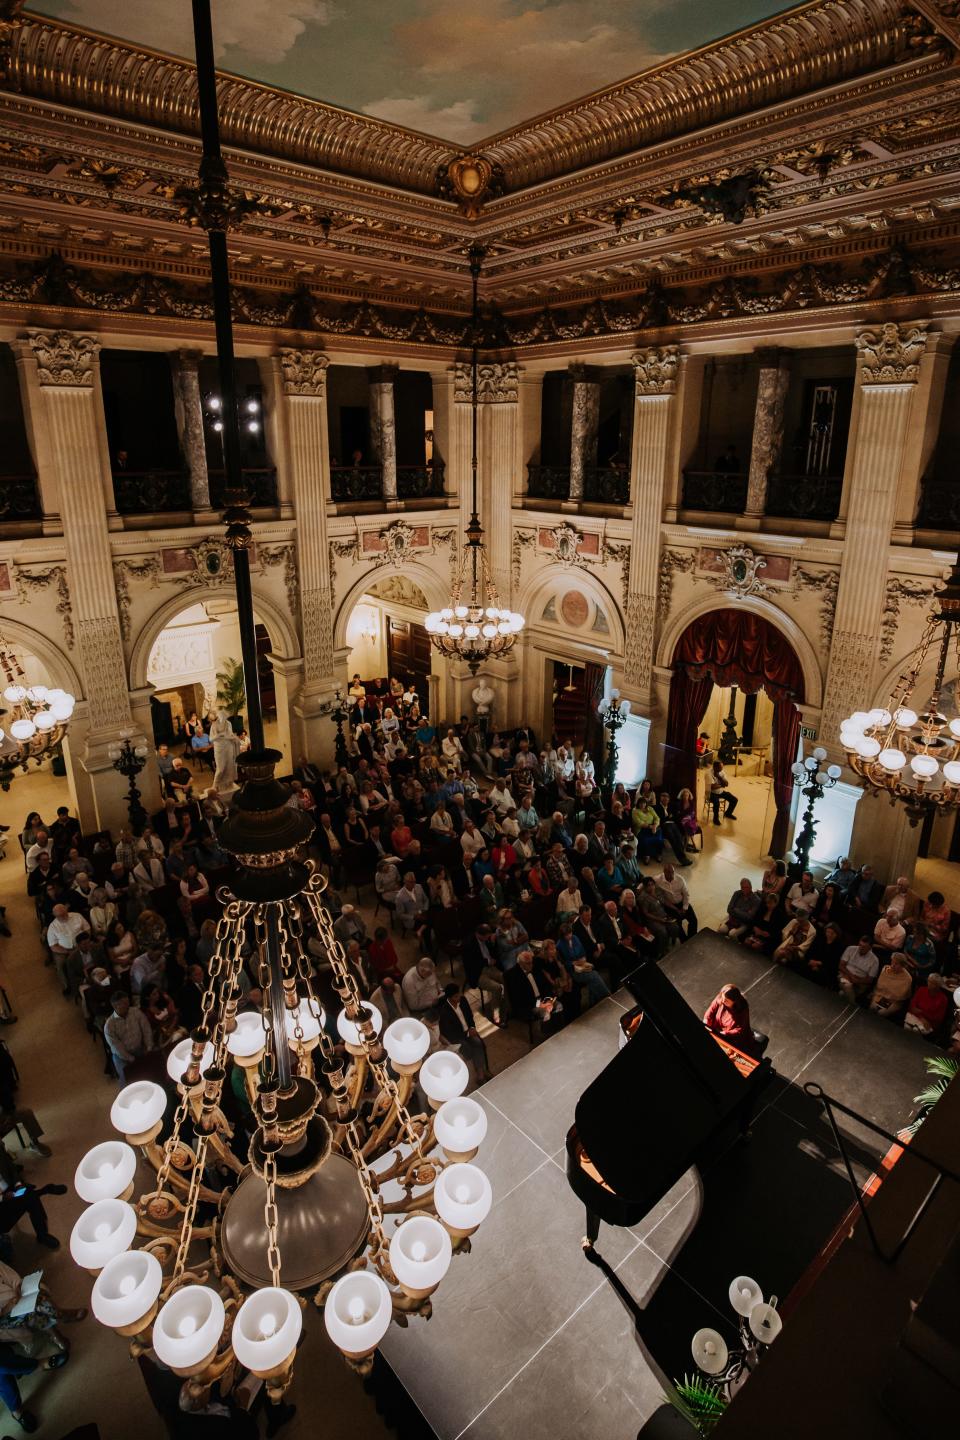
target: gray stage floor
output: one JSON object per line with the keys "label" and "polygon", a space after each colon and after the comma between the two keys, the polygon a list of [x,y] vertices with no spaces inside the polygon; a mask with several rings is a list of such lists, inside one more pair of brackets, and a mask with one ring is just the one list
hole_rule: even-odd
{"label": "gray stage floor", "polygon": [[[621,991],[508,1069],[476,1094],[490,1118],[487,1138],[478,1158],[495,1188],[494,1210],[473,1239],[472,1255],[457,1258],[436,1296],[432,1320],[390,1330],[381,1350],[440,1440],[514,1440],[519,1426],[527,1440],[631,1440],[662,1399],[663,1378],[651,1356],[635,1340],[632,1321],[600,1273],[583,1259],[583,1210],[566,1182],[564,1142],[580,1094],[617,1051],[619,1015],[634,1002]],[[831,1213],[842,1214],[846,1198],[832,1142],[797,1088],[810,1079],[888,1129],[903,1123],[924,1080],[927,1045],[708,931],[671,953],[662,967],[694,1010],[701,1014],[723,983],[735,983],[748,993],[754,1026],[771,1035],[769,1053],[780,1078],[767,1089],[754,1131],[771,1142],[768,1150],[819,1193],[831,1188]],[[603,1226],[599,1247],[637,1300],[661,1316],[683,1336],[718,1320],[718,1283],[684,1247],[699,1219],[703,1190],[692,1170],[633,1231]],[[886,1146],[861,1127],[848,1126],[863,1177]],[[724,1179],[724,1208],[756,1203],[759,1179],[742,1169],[745,1194],[737,1197],[738,1169]],[[624,1096],[625,1117],[642,1126],[643,1106],[670,1104],[668,1085],[660,1095]],[[775,1264],[777,1238],[772,1249],[761,1246],[755,1258],[762,1284]],[[788,1267],[767,1281],[783,1298],[797,1274]],[[815,1253],[820,1239],[814,1214],[804,1243]]]}

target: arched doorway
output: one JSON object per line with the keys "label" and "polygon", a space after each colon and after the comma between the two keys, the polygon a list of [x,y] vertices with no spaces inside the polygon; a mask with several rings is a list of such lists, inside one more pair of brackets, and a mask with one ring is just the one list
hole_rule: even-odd
{"label": "arched doorway", "polygon": [[395,676],[405,685],[411,684],[419,694],[422,706],[427,706],[433,654],[429,638],[422,622],[428,610],[427,598],[422,588],[410,577],[399,573],[384,576],[373,582],[358,599],[347,621],[346,640],[350,648],[347,658],[348,676],[359,674],[366,688],[376,690],[383,681]]}
{"label": "arched doorway", "polygon": [[[707,611],[688,625],[674,647],[664,759],[664,782],[673,793],[684,785],[696,791],[696,741],[718,687],[730,693],[716,709],[710,738],[714,745],[739,739],[744,718],[756,725],[758,705],[754,703],[751,717],[751,698],[763,693],[769,706],[769,743],[751,747],[759,757],[768,750],[774,810],[768,850],[779,857],[786,853],[794,786],[791,767],[797,757],[800,734],[800,714],[796,704],[804,701],[804,678],[800,660],[787,638],[773,623],[751,610],[730,608]],[[764,729],[754,732],[765,740]],[[729,714],[733,723],[722,723]],[[743,697],[738,709],[736,695]]]}

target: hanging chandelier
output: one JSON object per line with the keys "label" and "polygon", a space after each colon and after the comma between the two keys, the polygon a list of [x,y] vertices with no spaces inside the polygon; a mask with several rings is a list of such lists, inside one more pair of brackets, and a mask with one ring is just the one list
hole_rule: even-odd
{"label": "hanging chandelier", "polygon": [[[381,1013],[363,999],[322,897],[326,881],[301,856],[314,828],[309,816],[288,806],[289,789],[273,776],[282,754],[265,748],[249,573],[250,517],[243,489],[226,241],[233,206],[220,147],[210,0],[193,0],[203,153],[199,187],[188,199],[209,238],[228,493],[226,540],[233,553],[251,749],[238,759],[242,784],[217,838],[237,864],[228,889],[217,892],[222,905],[198,1029],[171,1049],[166,1066],[178,1096],[171,1115],[163,1086],[136,1080],[119,1091],[109,1116],[120,1137],[94,1145],[78,1165],[74,1185],[87,1206],[70,1235],[73,1258],[96,1277],[90,1306],[96,1318],[128,1339],[134,1357],[149,1349],[186,1383],[180,1400],[190,1410],[204,1406],[215,1384],[226,1394],[240,1367],[265,1380],[269,1398],[278,1402],[288,1386],[308,1300],[323,1310],[327,1333],[356,1368],[366,1370],[392,1319],[431,1315],[431,1295],[492,1205],[491,1185],[473,1162],[486,1130],[486,1112],[466,1095],[467,1065],[453,1052],[430,1053],[432,1034],[422,1022],[405,1016],[382,1029]],[[241,1068],[253,1124],[249,1143],[242,1145],[220,1104],[231,1065]],[[339,1005],[335,1022],[329,1024],[316,989],[316,963],[306,943],[317,936]],[[259,1000],[242,1010],[241,970],[248,954]],[[153,1174],[138,1187],[139,1158]]]}
{"label": "hanging chandelier", "polygon": [[478,371],[479,315],[478,284],[484,249],[480,246],[472,246],[469,253],[472,287],[471,433],[472,441],[471,464],[472,510],[448,606],[427,615],[424,625],[437,652],[447,658],[463,661],[474,676],[483,661],[508,654],[513,648],[516,636],[524,628],[524,617],[504,606],[491,575],[478,510]]}
{"label": "hanging chandelier", "polygon": [[[913,826],[934,810],[946,811],[960,806],[960,715],[947,716],[942,710],[947,663],[953,650],[955,667],[960,668],[960,568],[958,564],[937,599],[938,608],[930,614],[909,669],[900,675],[885,706],[857,711],[841,725],[840,736],[850,767],[863,778],[869,789],[889,796],[891,803],[901,802]],[[937,650],[936,672],[926,708],[919,712],[910,706],[928,655],[935,646]]]}
{"label": "hanging chandelier", "polygon": [[58,688],[49,689],[42,685],[28,685],[20,661],[0,636],[0,671],[3,685],[2,696],[9,709],[0,709],[0,789],[7,792],[17,769],[26,770],[31,760],[40,765],[55,750],[64,736],[75,707],[75,697]]}

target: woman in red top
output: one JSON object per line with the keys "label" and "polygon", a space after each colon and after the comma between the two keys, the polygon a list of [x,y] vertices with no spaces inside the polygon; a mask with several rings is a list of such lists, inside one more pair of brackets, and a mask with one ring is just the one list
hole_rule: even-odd
{"label": "woman in red top", "polygon": [[729,984],[723,986],[704,1014],[704,1023],[710,1031],[724,1038],[737,1047],[750,1051],[753,1046],[753,1036],[748,1003],[738,987]]}
{"label": "woman in red top", "polygon": [[377,975],[381,980],[386,975],[390,975],[399,983],[402,977],[395,948],[385,927],[380,926],[376,928],[368,950],[368,957]]}
{"label": "woman in red top", "polygon": [[394,852],[400,857],[404,857],[413,839],[412,831],[402,815],[398,815],[393,829],[391,833],[391,845]]}
{"label": "woman in red top", "polygon": [[946,903],[942,893],[935,891],[930,893],[927,900],[923,905],[920,919],[934,940],[939,943],[945,940],[949,931],[952,915],[950,907]]}
{"label": "woman in red top", "polygon": [[933,1034],[942,1025],[946,1015],[949,1002],[949,995],[940,974],[933,972],[928,976],[926,984],[919,987],[914,994],[904,1020],[904,1028],[926,1035]]}

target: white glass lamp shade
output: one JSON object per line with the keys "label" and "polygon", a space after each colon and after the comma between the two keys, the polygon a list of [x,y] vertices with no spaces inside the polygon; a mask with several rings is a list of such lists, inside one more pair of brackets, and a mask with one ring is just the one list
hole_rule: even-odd
{"label": "white glass lamp shade", "polygon": [[944,778],[950,784],[956,786],[960,786],[960,762],[956,761],[949,761],[944,766]]}
{"label": "white glass lamp shade", "polygon": [[395,1020],[386,1028],[383,1038],[384,1046],[391,1061],[396,1065],[415,1066],[423,1059],[430,1047],[430,1032],[421,1021],[411,1017]]}
{"label": "white glass lamp shade", "polygon": [[812,775],[817,768],[818,762],[812,756],[808,756],[803,763],[806,770],[808,772]]}
{"label": "white glass lamp shade", "polygon": [[878,756],[882,748],[880,741],[874,738],[861,735],[857,737],[851,747],[862,759],[871,760]]}
{"label": "white glass lamp shade", "polygon": [[324,1320],[328,1335],[343,1353],[356,1357],[368,1354],[377,1347],[389,1327],[392,1316],[392,1302],[390,1290],[380,1276],[368,1271],[359,1271],[345,1275],[334,1284],[324,1304]]}
{"label": "white glass lamp shade", "polygon": [[103,1199],[88,1207],[80,1216],[71,1232],[70,1249],[72,1257],[79,1266],[90,1271],[99,1271],[111,1260],[129,1250],[136,1235],[137,1219],[133,1206],[119,1199]]}
{"label": "white glass lamp shade", "polygon": [[64,721],[69,719],[72,715],[75,707],[75,703],[71,697],[67,696],[50,701],[49,705],[50,713],[59,721]]}
{"label": "white glass lamp shade", "polygon": [[769,1346],[782,1330],[782,1320],[778,1312],[771,1304],[759,1303],[750,1311],[749,1322],[750,1330],[757,1340]]}
{"label": "white glass lamp shade", "polygon": [[731,1283],[728,1294],[731,1305],[738,1314],[745,1317],[749,1316],[756,1305],[763,1303],[763,1295],[760,1287],[755,1280],[747,1276],[737,1276]]}
{"label": "white glass lamp shade", "polygon": [[[188,1037],[174,1046],[167,1058],[166,1067],[168,1075],[177,1083],[181,1081],[188,1067],[192,1057],[193,1041]],[[214,1048],[211,1042],[206,1042],[204,1048],[200,1066],[201,1075],[212,1066],[214,1058]]]}
{"label": "white glass lamp shade", "polygon": [[953,738],[960,739],[960,718],[954,718],[949,723],[949,730]]}
{"label": "white glass lamp shade", "polygon": [[804,766],[798,762],[795,762],[793,766],[791,767],[794,778],[801,781],[805,779],[806,773]]}
{"label": "white glass lamp shade", "polygon": [[225,1324],[225,1309],[221,1296],[209,1286],[188,1285],[175,1292],[162,1306],[153,1324],[152,1347],[161,1362],[177,1373],[188,1374],[204,1364],[216,1351]]}
{"label": "white glass lamp shade", "polygon": [[453,1231],[470,1233],[482,1222],[491,1210],[493,1198],[491,1185],[487,1177],[476,1165],[456,1163],[446,1167],[439,1175],[434,1188],[434,1205],[441,1220]]}
{"label": "white glass lamp shade", "polygon": [[694,1360],[700,1370],[709,1375],[718,1375],[725,1369],[729,1358],[728,1348],[722,1336],[715,1330],[708,1327],[697,1331],[693,1337],[691,1348]]}
{"label": "white glass lamp shade", "polygon": [[816,779],[817,785],[824,786],[828,784],[830,778],[826,770],[821,770],[817,772]]}
{"label": "white glass lamp shade", "polygon": [[26,698],[27,692],[25,687],[18,685],[10,685],[3,690],[3,697],[9,704],[17,704]]}
{"label": "white glass lamp shade", "polygon": [[151,1081],[138,1081],[124,1087],[117,1096],[111,1108],[110,1119],[116,1130],[125,1135],[140,1135],[147,1132],[160,1122],[166,1109],[167,1097],[161,1086]]}
{"label": "white glass lamp shade", "polygon": [[291,1045],[297,1040],[296,1032],[298,1025],[301,1032],[299,1044],[310,1045],[318,1040],[325,1018],[324,1011],[317,1001],[302,998],[294,1009],[285,1011],[284,1018],[286,1032]]}
{"label": "white glass lamp shade", "polygon": [[44,710],[37,712],[34,716],[34,722],[38,731],[42,733],[46,733],[54,729],[57,723],[57,717],[49,710]]}
{"label": "white glass lamp shade", "polygon": [[120,745],[113,743],[108,746],[107,754],[109,759],[112,761],[119,759],[121,752]]}
{"label": "white glass lamp shade", "polygon": [[439,1104],[462,1095],[469,1082],[469,1069],[460,1056],[451,1051],[439,1051],[430,1056],[423,1062],[419,1074],[420,1084],[429,1100]]}
{"label": "white glass lamp shade", "polygon": [[227,1049],[234,1058],[241,1061],[249,1060],[259,1055],[266,1045],[266,1033],[264,1029],[262,1016],[259,1011],[246,1011],[237,1016],[236,1028],[226,1036]]}
{"label": "white glass lamp shade", "polygon": [[953,993],[953,1001],[955,1005],[960,1009],[960,986]]}
{"label": "white glass lamp shade", "polygon": [[74,1186],[81,1199],[90,1204],[104,1200],[113,1200],[123,1195],[133,1182],[137,1164],[136,1152],[124,1141],[110,1140],[93,1147],[81,1160],[75,1172]]}
{"label": "white glass lamp shade", "polygon": [[829,778],[835,781],[839,779],[842,773],[840,765],[832,764],[827,767],[827,774]]}
{"label": "white glass lamp shade", "polygon": [[134,748],[134,752],[138,759],[146,759],[149,752],[146,746],[142,745],[139,745]]}
{"label": "white glass lamp shade", "polygon": [[862,730],[871,724],[870,713],[863,711],[857,711],[850,717],[849,724]]}
{"label": "white glass lamp shade", "polygon": [[18,719],[13,721],[10,727],[10,732],[13,737],[19,741],[25,741],[31,739],[36,732],[36,727],[32,720],[24,719]]}
{"label": "white glass lamp shade", "polygon": [[891,773],[898,773],[903,769],[906,763],[906,758],[902,751],[893,748],[889,748],[881,751],[878,757],[878,762],[882,768]]}
{"label": "white glass lamp shade", "polygon": [[302,1311],[297,1299],[291,1292],[279,1287],[267,1287],[252,1294],[241,1306],[234,1319],[231,1340],[238,1362],[254,1374],[261,1375],[282,1365],[295,1351],[302,1329]]}
{"label": "white glass lamp shade", "polygon": [[895,712],[894,721],[898,729],[906,730],[912,728],[917,722],[917,713],[909,708],[902,707]]}
{"label": "white glass lamp shade", "polygon": [[[364,1042],[357,1024],[348,1017],[345,1010],[341,1010],[337,1018],[337,1026],[338,1032],[346,1044],[359,1048],[363,1048]],[[362,1001],[361,1005],[371,1023],[375,1035],[379,1035],[382,1025],[382,1017],[379,1011],[370,1002]]]}
{"label": "white glass lamp shade", "polygon": [[914,775],[925,781],[935,778],[939,770],[939,764],[933,757],[925,754],[912,756],[910,763],[910,767]]}
{"label": "white glass lamp shade", "polygon": [[434,1289],[444,1277],[452,1259],[452,1244],[449,1232],[436,1220],[426,1215],[414,1215],[396,1228],[390,1243],[389,1254],[391,1267],[401,1286],[410,1292],[420,1293]]}
{"label": "white glass lamp shade", "polygon": [[[827,758],[827,751],[822,747],[817,746],[812,752],[813,758],[820,762]],[[871,712],[878,715],[883,712]]]}
{"label": "white glass lamp shade", "polygon": [[148,1316],[159,1295],[163,1280],[162,1266],[151,1252],[137,1250],[124,1253],[109,1261],[100,1273],[93,1287],[91,1307],[95,1316],[102,1324],[119,1329],[129,1327]]}
{"label": "white glass lamp shade", "polygon": [[487,1128],[487,1113],[476,1100],[462,1096],[444,1102],[437,1111],[434,1120],[434,1134],[438,1142],[448,1154],[463,1155],[475,1151],[483,1141]]}

